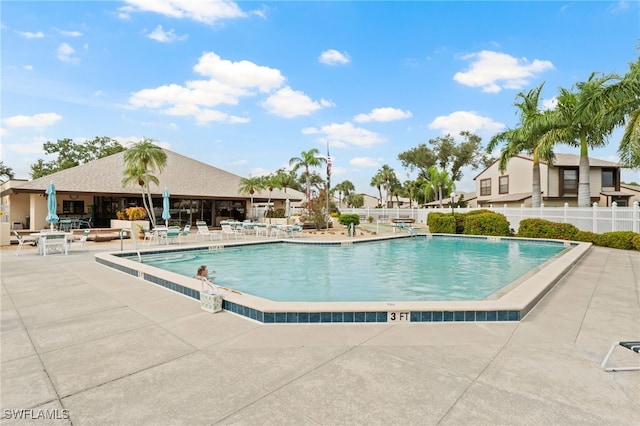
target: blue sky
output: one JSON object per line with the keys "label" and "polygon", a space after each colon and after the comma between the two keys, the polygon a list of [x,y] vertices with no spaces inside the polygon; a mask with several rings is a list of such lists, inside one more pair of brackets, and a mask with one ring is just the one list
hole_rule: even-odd
{"label": "blue sky", "polygon": [[[354,183],[358,192],[377,193],[368,183],[382,165],[392,166],[401,181],[416,177],[397,160],[398,154],[436,137],[468,130],[488,141],[496,132],[517,123],[515,95],[544,83],[543,102],[551,106],[559,87],[569,88],[595,71],[625,73],[640,47],[640,9],[638,1],[425,2],[313,2],[267,1],[213,2],[201,0],[129,1],[3,1],[0,5],[2,25],[1,159],[13,169],[17,178],[28,178],[29,165],[45,157],[42,144],[69,137],[77,142],[105,135],[125,144],[148,136],[161,146],[242,176],[267,174],[287,165],[290,158],[315,147],[325,154],[328,141],[333,164],[332,185],[347,179]],[[589,153],[592,157],[615,161],[620,132],[615,133],[607,147]],[[457,190],[473,190],[476,171],[466,170]],[[637,170],[622,173],[625,180],[639,180]],[[579,153],[568,146],[559,146],[555,152]]]}

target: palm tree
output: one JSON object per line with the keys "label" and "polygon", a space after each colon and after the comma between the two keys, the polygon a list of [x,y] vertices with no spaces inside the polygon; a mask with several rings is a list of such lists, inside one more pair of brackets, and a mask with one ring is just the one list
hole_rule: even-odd
{"label": "palm tree", "polygon": [[541,201],[540,159],[552,164],[554,156],[552,143],[541,143],[540,137],[548,130],[542,126],[548,122],[544,113],[539,110],[539,103],[540,93],[545,83],[538,87],[530,90],[526,94],[521,92],[516,95],[517,100],[514,104],[519,110],[520,116],[518,126],[513,129],[508,129],[494,136],[486,147],[488,152],[493,151],[500,142],[507,142],[500,154],[499,172],[504,173],[511,158],[522,152],[526,152],[533,156],[532,185],[532,207],[540,207]]}
{"label": "palm tree", "polygon": [[150,191],[150,182],[159,185],[159,180],[153,173],[158,172],[160,174],[166,165],[167,159],[167,155],[161,148],[154,144],[152,139],[148,138],[144,138],[125,151],[124,156],[125,168],[123,182],[123,186],[133,183],[138,184],[141,188],[143,203],[149,214],[151,224],[154,228],[156,224],[155,213],[153,207],[153,202]]}
{"label": "palm tree", "polygon": [[296,188],[296,181],[295,172],[292,171],[288,172],[281,168],[277,170],[274,177],[278,183],[278,187],[282,188],[286,194],[288,188]]}
{"label": "palm tree", "polygon": [[617,127],[626,125],[618,150],[620,160],[625,166],[633,168],[640,168],[640,56],[635,62],[629,63],[630,70],[620,81],[604,88],[599,96],[589,100],[584,107],[597,115],[598,119],[604,122],[603,127],[612,129]]}
{"label": "palm tree", "polygon": [[4,162],[0,160],[0,176],[5,176],[10,179],[13,179],[14,177],[14,173],[11,167],[6,166],[2,163]]}
{"label": "palm tree", "polygon": [[271,205],[272,191],[276,188],[281,188],[280,183],[276,175],[271,175],[261,176],[261,184],[264,189],[268,189],[269,193],[269,197],[267,205],[268,211],[271,210]]}
{"label": "palm tree", "polygon": [[292,166],[294,171],[304,168],[304,174],[306,182],[306,191],[307,205],[310,200],[310,168],[322,166],[326,162],[326,158],[319,157],[320,151],[316,148],[309,149],[311,150],[301,152],[301,157],[292,157],[289,161],[289,165]]}
{"label": "palm tree", "polygon": [[592,73],[586,82],[577,83],[572,90],[561,88],[558,97],[558,104],[551,114],[545,115],[545,122],[541,124],[543,129],[548,129],[541,138],[540,143],[548,146],[557,143],[561,143],[580,148],[579,176],[578,181],[578,207],[590,207],[589,161],[588,152],[589,148],[596,148],[606,145],[608,138],[613,130],[607,120],[603,120],[595,109],[586,107],[594,102],[594,100],[601,96],[608,83],[618,77],[596,73]]}
{"label": "palm tree", "polygon": [[[446,170],[439,170],[437,167],[433,166],[428,169],[427,184],[426,191],[430,193],[437,194],[439,202],[439,206],[442,207],[443,193],[443,189],[447,194],[453,191],[455,188],[454,184]],[[427,194],[424,195],[428,198]]]}
{"label": "palm tree", "polygon": [[370,186],[375,187],[376,187],[379,193],[379,200],[381,206],[382,204],[382,197],[381,188],[384,183],[382,176],[378,173],[372,177],[370,184]]}
{"label": "palm tree", "polygon": [[253,202],[254,192],[264,189],[262,185],[262,177],[253,177],[249,176],[248,178],[241,178],[240,185],[238,189],[241,193],[249,194],[251,201],[251,211],[253,211],[253,207],[254,201]]}
{"label": "palm tree", "polygon": [[391,199],[391,186],[393,181],[397,179],[395,172],[390,166],[385,164],[378,170],[377,175],[385,188],[386,196],[385,202],[385,206],[388,206],[388,203]]}
{"label": "palm tree", "polygon": [[412,208],[412,205],[414,194],[418,186],[416,181],[412,180],[406,180],[403,184],[403,189],[408,196],[410,203],[409,207]]}
{"label": "palm tree", "polygon": [[[355,187],[353,183],[348,180],[346,180],[336,185],[335,184],[334,190],[339,192],[339,198],[340,206],[341,208],[341,203],[343,199],[344,199],[348,199],[349,195],[352,191],[355,191]],[[344,194],[344,198],[343,198],[343,194]]]}

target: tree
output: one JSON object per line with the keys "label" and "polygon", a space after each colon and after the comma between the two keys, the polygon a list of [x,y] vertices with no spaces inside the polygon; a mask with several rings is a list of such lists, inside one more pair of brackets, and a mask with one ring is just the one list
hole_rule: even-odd
{"label": "tree", "polygon": [[578,182],[578,207],[590,207],[590,189],[589,174],[590,170],[588,150],[606,145],[613,128],[608,121],[601,118],[596,109],[586,107],[597,99],[612,80],[616,80],[616,76],[597,73],[592,73],[587,81],[577,83],[571,90],[560,88],[557,107],[553,110],[551,114],[545,115],[546,122],[541,124],[546,131],[541,138],[539,143],[547,145],[558,143],[563,143],[580,149],[579,175]]}
{"label": "tree", "polygon": [[275,174],[275,178],[278,183],[278,187],[282,188],[286,194],[288,188],[299,189],[299,185],[297,183],[295,173],[294,171],[287,171],[281,168],[277,170]]}
{"label": "tree", "polygon": [[269,174],[271,175],[261,176],[261,185],[264,189],[268,189],[269,193],[269,197],[267,205],[268,211],[272,210],[271,205],[272,191],[276,188],[280,188],[280,183],[276,175]]}
{"label": "tree", "polygon": [[117,153],[127,149],[117,141],[108,137],[96,137],[94,140],[78,143],[68,138],[60,139],[55,142],[48,141],[43,144],[43,148],[46,154],[57,154],[57,158],[51,161],[47,162],[41,159],[30,166],[31,171],[30,176],[34,179],[44,176],[66,169]]}
{"label": "tree", "polygon": [[364,206],[364,195],[362,194],[350,193],[349,198],[349,204],[354,208],[360,208]]}
{"label": "tree", "polygon": [[319,167],[326,163],[326,159],[322,157],[319,157],[320,151],[316,148],[309,149],[311,150],[301,152],[301,157],[292,157],[289,161],[289,165],[293,167],[293,171],[297,172],[300,168],[304,168],[304,175],[306,183],[305,188],[306,192],[307,204],[309,204],[310,198],[310,169],[314,167]]}
{"label": "tree", "polygon": [[454,182],[450,177],[446,170],[441,170],[434,166],[428,169],[428,175],[425,184],[425,195],[428,199],[430,195],[437,195],[437,199],[439,200],[439,206],[442,207],[443,194],[450,194],[455,188]]}
{"label": "tree", "polygon": [[377,173],[377,174],[372,177],[370,184],[370,186],[375,187],[377,188],[379,195],[379,200],[380,206],[382,203],[382,195],[381,188],[384,183],[384,180],[383,180],[381,175]]}
{"label": "tree", "polygon": [[554,159],[553,143],[542,143],[540,137],[548,130],[542,125],[548,122],[545,116],[548,112],[542,112],[539,107],[539,99],[544,83],[538,87],[530,90],[526,93],[522,92],[518,93],[514,104],[519,110],[519,124],[513,129],[508,129],[495,135],[488,144],[487,151],[493,151],[499,143],[507,143],[501,152],[499,167],[500,172],[504,173],[510,159],[523,151],[533,156],[532,179],[532,207],[540,207],[541,203],[540,159],[551,165]]}
{"label": "tree", "polygon": [[9,179],[14,179],[14,173],[11,167],[5,166],[1,160],[0,161],[0,176],[5,176]]}
{"label": "tree", "polygon": [[403,188],[404,192],[408,197],[410,202],[409,207],[412,208],[412,203],[414,199],[414,195],[416,191],[418,188],[417,182],[413,180],[406,180],[403,184]]}
{"label": "tree", "polygon": [[[355,191],[355,187],[353,183],[348,180],[346,180],[334,186],[334,191],[338,191],[339,195],[340,206],[341,208],[341,202],[345,199],[349,199],[349,196],[351,192]],[[344,197],[343,199],[343,195],[344,193]]]}
{"label": "tree", "polygon": [[138,184],[141,188],[143,203],[149,214],[152,227],[156,227],[156,219],[153,207],[153,202],[149,187],[150,183],[159,184],[159,180],[153,173],[158,172],[160,174],[166,165],[167,159],[166,153],[159,147],[154,144],[152,139],[148,138],[141,140],[125,151],[124,158],[125,166],[124,177],[122,181],[123,187],[132,183]]}
{"label": "tree", "polygon": [[248,178],[241,178],[240,185],[238,189],[241,193],[249,194],[251,201],[251,209],[253,209],[254,200],[253,197],[255,192],[264,189],[263,185],[263,181],[261,177],[253,177],[249,176]]}
{"label": "tree", "polygon": [[582,107],[589,115],[595,114],[598,120],[602,120],[604,129],[612,129],[622,126],[626,126],[618,150],[620,160],[625,166],[633,168],[640,168],[640,57],[634,62],[630,63],[628,73],[617,83],[604,87],[599,96],[587,100]]}
{"label": "tree", "polygon": [[494,160],[488,154],[481,149],[481,138],[478,136],[467,131],[464,131],[459,134],[464,139],[458,143],[448,134],[443,137],[438,137],[428,141],[432,148],[423,143],[414,148],[399,154],[398,158],[402,163],[404,167],[413,170],[417,169],[420,176],[426,178],[430,167],[437,166],[441,169],[449,172],[451,179],[455,182],[461,180],[462,176],[462,168],[466,166],[470,166],[474,169],[491,164]]}
{"label": "tree", "polygon": [[385,164],[378,171],[376,175],[377,176],[376,183],[379,181],[381,185],[383,185],[385,189],[386,197],[384,205],[388,207],[391,199],[392,190],[392,186],[398,180],[394,170],[390,166]]}

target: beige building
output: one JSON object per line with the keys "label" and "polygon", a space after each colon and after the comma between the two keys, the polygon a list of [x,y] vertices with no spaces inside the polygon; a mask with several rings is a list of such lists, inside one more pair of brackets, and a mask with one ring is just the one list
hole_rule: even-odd
{"label": "beige building", "polygon": [[[3,216],[2,222],[9,222],[13,228],[39,230],[48,226],[45,220],[48,211],[45,190],[51,181],[56,186],[57,213],[60,219],[71,218],[96,227],[109,228],[111,219],[116,219],[117,212],[132,206],[142,206],[141,192],[138,185],[123,187],[124,151],[116,154],[34,180],[12,180],[1,183],[0,192]],[[167,163],[161,174],[156,174],[160,184],[151,184],[151,189],[156,217],[160,219],[162,212],[162,193],[165,187],[170,192],[171,222],[182,225],[203,219],[209,226],[219,226],[221,220],[232,219],[241,220],[253,218],[258,210],[252,208],[250,195],[239,192],[242,177],[165,149],[167,156]],[[287,197],[293,204],[305,200],[304,193],[291,189],[284,190],[274,189],[271,194],[266,190],[255,193],[253,197],[254,206],[260,203],[265,204],[270,199],[274,209],[284,209]]]}
{"label": "beige building", "polygon": [[[518,155],[509,160],[504,174],[499,171],[499,161],[495,162],[475,177],[477,200],[477,206],[499,205],[518,206],[523,204],[527,207],[531,206],[533,161],[531,157],[524,155]],[[553,165],[540,162],[540,177],[543,203],[547,206],[563,206],[566,202],[570,206],[577,206],[578,183],[579,173],[579,156],[571,154],[557,154]],[[619,206],[628,206],[637,200],[638,194],[621,185],[620,176],[621,166],[617,163],[590,158],[590,180],[591,202],[597,202],[599,206],[610,206],[614,201]]]}

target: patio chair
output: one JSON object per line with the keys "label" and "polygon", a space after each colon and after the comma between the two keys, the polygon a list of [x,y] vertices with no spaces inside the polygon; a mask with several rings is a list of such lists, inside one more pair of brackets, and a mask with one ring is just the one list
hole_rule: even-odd
{"label": "patio chair", "polygon": [[613,353],[615,349],[620,346],[624,348],[628,349],[640,355],[640,341],[618,341],[614,342],[609,351],[605,357],[601,365],[604,370],[609,372],[614,371],[627,371],[640,370],[640,361],[634,366],[608,367],[606,365],[609,359]]}
{"label": "patio chair", "polygon": [[88,250],[88,248],[86,244],[89,235],[91,231],[90,229],[85,229],[81,237],[77,240],[72,240],[72,242],[76,242],[82,244],[84,248]]}
{"label": "patio chair", "polygon": [[290,228],[286,229],[287,235],[288,235],[293,238],[294,238],[296,233],[302,232],[303,229],[301,225],[297,224],[295,224]]}
{"label": "patio chair", "polygon": [[16,237],[18,241],[18,247],[16,250],[16,256],[19,256],[22,248],[24,244],[36,245],[38,241],[32,240],[25,240],[18,232],[14,230],[13,233]]}
{"label": "patio chair", "polygon": [[205,221],[196,221],[196,225],[198,230],[197,232],[197,236],[201,236],[203,240],[207,237],[211,240],[220,239],[222,239],[222,234],[218,232],[214,231],[210,231]]}
{"label": "patio chair", "polygon": [[240,235],[245,236],[236,230],[238,229],[233,229],[233,227],[228,223],[221,223],[221,230],[223,238],[226,234],[230,239],[232,234],[236,240],[237,239],[239,234]]}
{"label": "patio chair", "polygon": [[186,224],[180,233],[180,237],[183,238],[185,238],[189,236],[190,234],[191,224]]}
{"label": "patio chair", "polygon": [[179,239],[181,232],[180,228],[177,226],[169,226],[167,230],[165,235],[166,243],[169,244],[172,242],[179,242]]}

